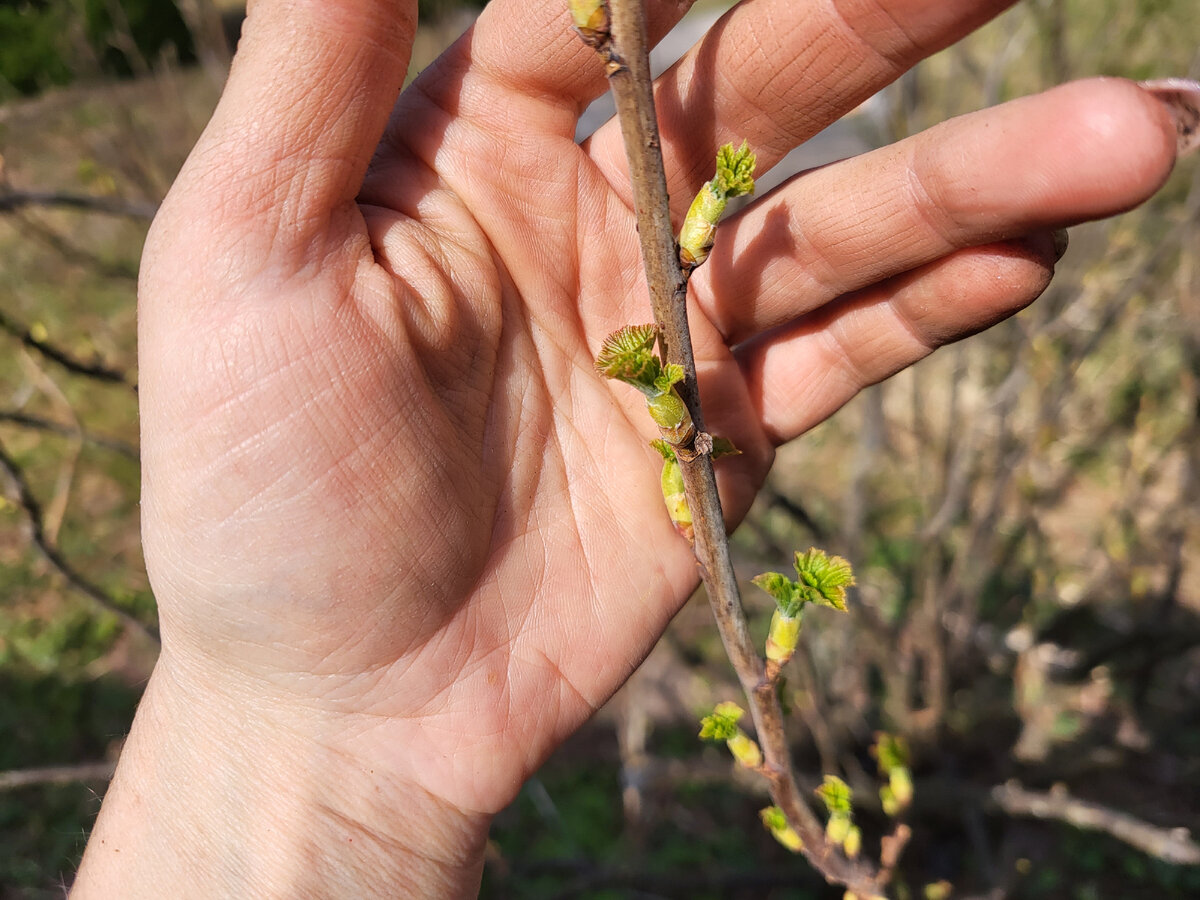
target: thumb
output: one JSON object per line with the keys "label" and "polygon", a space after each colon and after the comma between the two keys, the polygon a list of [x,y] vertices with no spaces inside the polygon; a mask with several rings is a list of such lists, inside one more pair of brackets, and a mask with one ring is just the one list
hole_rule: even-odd
{"label": "thumb", "polygon": [[416,23],[416,0],[251,0],[229,79],[215,113],[173,189],[183,217],[204,228],[208,235],[223,235],[232,242],[265,242],[272,252],[302,252],[329,229],[332,215],[354,200],[406,74]]}

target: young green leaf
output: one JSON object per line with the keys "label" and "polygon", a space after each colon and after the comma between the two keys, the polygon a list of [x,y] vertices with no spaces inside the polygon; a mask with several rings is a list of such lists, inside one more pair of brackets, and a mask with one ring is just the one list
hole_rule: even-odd
{"label": "young green leaf", "polygon": [[606,377],[620,380],[639,386],[651,386],[661,373],[661,366],[653,347],[658,333],[654,324],[625,326],[607,337],[595,362],[596,369]]}
{"label": "young green leaf", "polygon": [[810,601],[843,611],[847,610],[846,599],[846,589],[855,583],[851,567],[848,561],[838,556],[831,556],[819,549],[811,548],[805,554],[796,553],[794,565],[801,582],[813,590],[808,592]]}
{"label": "young green leaf", "polygon": [[743,140],[741,146],[735,150],[732,143],[725,144],[717,152],[717,171],[714,181],[719,182],[720,188],[727,198],[750,194],[754,189],[753,175],[756,165],[756,155],[749,150],[747,141]]}
{"label": "young green leaf", "polygon": [[781,609],[788,605],[794,604],[798,597],[798,587],[793,581],[783,574],[775,572],[766,572],[752,578],[752,583],[773,597]]}
{"label": "young green leaf", "polygon": [[737,704],[731,701],[719,703],[714,709],[713,713],[702,718],[700,735],[701,739],[718,741],[722,740],[727,741],[739,732],[738,722],[744,714],[744,710]]}
{"label": "young green leaf", "polygon": [[830,814],[836,816],[840,815],[847,816],[852,813],[852,792],[849,786],[843,780],[836,776],[826,774],[823,783],[816,791],[821,798]]}
{"label": "young green leaf", "polygon": [[713,448],[711,452],[711,457],[715,460],[729,456],[739,455],[742,453],[729,439],[720,437],[714,437],[713,442]]}
{"label": "young green leaf", "polygon": [[661,373],[654,379],[654,386],[664,393],[670,390],[672,386],[684,380],[685,376],[685,372],[682,366],[675,364],[668,364],[662,367]]}
{"label": "young green leaf", "polygon": [[653,448],[661,455],[664,461],[673,462],[678,462],[673,448],[667,441],[660,439],[653,439],[650,443]]}
{"label": "young green leaf", "polygon": [[871,748],[871,754],[876,758],[880,773],[884,775],[890,774],[894,769],[909,766],[909,751],[907,743],[902,736],[891,734],[881,731],[876,733],[874,743]]}

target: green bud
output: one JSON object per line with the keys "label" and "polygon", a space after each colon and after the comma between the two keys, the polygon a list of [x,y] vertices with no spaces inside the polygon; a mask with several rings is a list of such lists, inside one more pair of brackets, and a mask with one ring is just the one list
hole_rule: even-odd
{"label": "green bud", "polygon": [[782,665],[789,661],[796,648],[801,627],[801,617],[797,615],[793,617],[785,616],[778,607],[773,614],[766,645],[766,655],[767,659]]}
{"label": "green bud", "polygon": [[756,742],[739,729],[735,735],[728,739],[727,745],[736,760],[745,767],[751,769],[757,769],[762,766],[763,760],[761,751]]}
{"label": "green bud", "polygon": [[677,530],[691,541],[694,540],[693,521],[691,512],[687,502],[681,469],[674,451],[670,444],[664,440],[656,439],[650,443],[663,457],[663,467],[660,480],[662,495],[670,517]]}
{"label": "green bud", "polygon": [[757,159],[744,140],[741,147],[735,150],[732,144],[723,145],[718,151],[714,178],[703,185],[690,206],[679,235],[679,254],[681,266],[689,270],[701,265],[707,258],[714,243],[717,224],[726,207],[728,199],[752,192],[754,188],[753,173]]}
{"label": "green bud", "polygon": [[907,743],[902,736],[890,734],[886,732],[880,731],[875,734],[875,741],[871,748],[871,754],[876,758],[880,773],[887,776],[894,769],[908,766],[910,755]]}
{"label": "green bud", "polygon": [[758,745],[741,730],[737,723],[744,714],[744,710],[737,704],[732,702],[724,702],[717,705],[711,714],[702,718],[700,735],[701,739],[712,740],[723,740],[739,763],[749,768],[756,769],[762,766],[762,755]]}
{"label": "green bud", "polygon": [[659,427],[665,439],[672,444],[679,445],[686,443],[695,432],[694,424],[686,405],[673,387],[662,393],[647,396],[646,403],[651,417]]}
{"label": "green bud", "polygon": [[622,381],[638,389],[645,397],[650,415],[668,441],[677,445],[686,443],[696,433],[689,411],[674,387],[686,377],[683,368],[676,364],[663,364],[654,350],[658,329],[652,324],[627,326],[609,335],[595,361],[596,370],[606,377]]}
{"label": "green bud", "polygon": [[895,767],[889,774],[889,787],[898,804],[902,807],[906,807],[912,802],[914,791],[910,771],[904,767]]}
{"label": "green bud", "polygon": [[760,811],[760,817],[765,827],[779,843],[792,852],[800,852],[803,848],[803,842],[799,835],[788,822],[781,808],[777,806],[771,806]]}
{"label": "green bud", "polygon": [[610,20],[606,0],[567,0],[574,25],[584,42],[593,47],[597,46],[608,38]]}
{"label": "green bud", "polygon": [[826,827],[826,836],[829,841],[836,845],[842,844],[850,833],[852,826],[851,820],[846,815],[833,815],[828,821]]}
{"label": "green bud", "polygon": [[881,805],[885,814],[890,817],[895,817],[901,810],[901,805],[898,801],[892,789],[889,785],[883,785],[879,790]]}
{"label": "green bud", "polygon": [[862,839],[861,830],[856,826],[851,826],[842,842],[844,851],[849,858],[854,859],[859,855],[862,845]]}
{"label": "green bud", "polygon": [[714,189],[711,182],[706,182],[693,201],[686,216],[679,235],[679,255],[681,265],[688,270],[697,267],[707,260],[715,241],[715,236],[717,224],[727,204],[727,198]]}
{"label": "green bud", "polygon": [[893,816],[912,803],[914,791],[911,774],[908,766],[910,755],[908,746],[903,737],[882,732],[876,733],[871,752],[877,761],[880,774],[888,779],[888,784],[880,789],[880,795],[884,810],[889,816]]}
{"label": "green bud", "polygon": [[728,198],[735,197],[751,193],[755,186],[753,176],[756,165],[756,155],[749,150],[747,141],[743,140],[741,146],[736,150],[730,142],[719,148],[716,161],[717,171],[714,179]]}
{"label": "green bud", "polygon": [[822,786],[817,788],[816,792],[823,802],[828,812],[833,816],[849,816],[852,811],[852,792],[849,786],[839,777],[832,775],[825,775]]}

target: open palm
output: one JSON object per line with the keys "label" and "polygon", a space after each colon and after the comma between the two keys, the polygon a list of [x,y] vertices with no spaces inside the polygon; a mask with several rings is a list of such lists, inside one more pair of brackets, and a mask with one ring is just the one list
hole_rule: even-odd
{"label": "open palm", "polygon": [[[563,0],[494,0],[473,29],[393,103],[407,65],[417,4],[398,0],[257,0],[223,102],[163,208],[147,246],[141,291],[141,383],[145,463],[145,553],[161,611],[165,661],[178,681],[194,680],[320,719],[320,739],[379,778],[414,784],[451,807],[484,816],[504,806],[534,767],[628,677],[696,583],[695,563],[660,505],[652,426],[633,392],[600,380],[590,362],[606,333],[649,316],[619,133],[611,122],[581,146],[572,139],[580,110],[605,87],[600,64],[570,31]],[[745,451],[720,467],[724,504],[735,521],[746,511],[778,445],[819,422],[865,386],[1027,304],[1045,287],[1055,261],[1052,228],[1134,205],[1159,186],[1173,160],[1170,124],[1154,103],[1128,82],[1092,80],[952,122],[900,144],[800,176],[727,222],[710,262],[694,276],[689,303],[709,428]],[[674,211],[679,215],[709,171],[717,144],[747,138],[764,168],[918,61],[1009,5],[995,0],[796,3],[792,0],[742,2],[656,87]],[[652,28],[661,35],[689,4],[650,2]]]}

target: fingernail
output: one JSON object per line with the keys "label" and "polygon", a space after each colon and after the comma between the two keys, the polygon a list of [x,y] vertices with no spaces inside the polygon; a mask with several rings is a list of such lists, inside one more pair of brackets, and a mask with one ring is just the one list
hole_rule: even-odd
{"label": "fingernail", "polygon": [[1069,243],[1069,235],[1067,229],[1064,228],[1055,230],[1052,234],[1056,262],[1062,259],[1068,249]]}
{"label": "fingernail", "polygon": [[1177,138],[1177,155],[1181,157],[1200,148],[1200,82],[1173,78],[1139,82],[1139,86],[1160,101],[1170,114],[1176,126]]}

